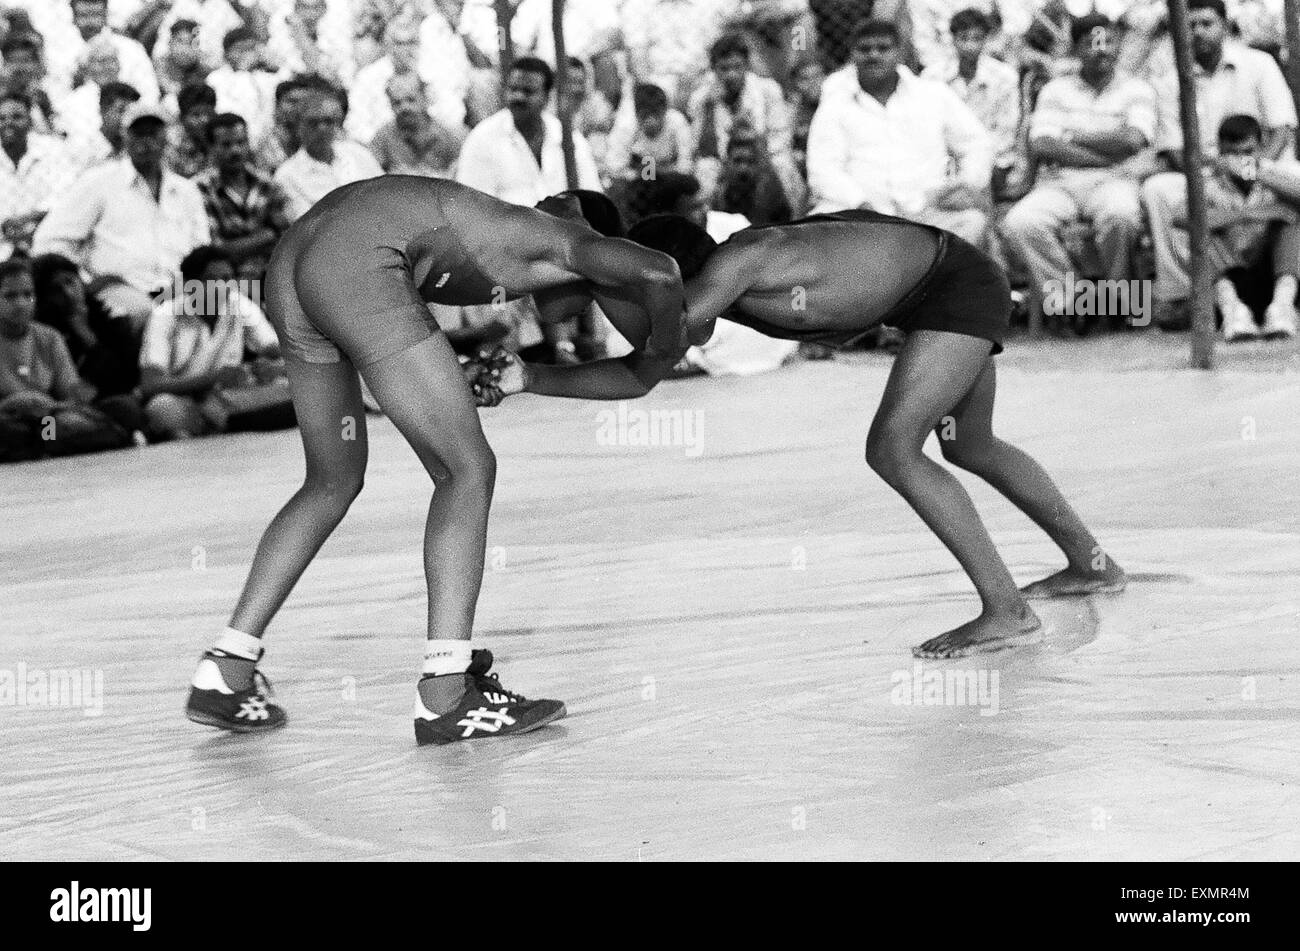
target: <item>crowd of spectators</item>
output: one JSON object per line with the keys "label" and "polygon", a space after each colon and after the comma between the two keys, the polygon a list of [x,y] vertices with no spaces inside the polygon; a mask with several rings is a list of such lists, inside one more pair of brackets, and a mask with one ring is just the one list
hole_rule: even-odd
{"label": "crowd of spectators", "polygon": [[[1109,282],[1153,278],[1157,325],[1175,330],[1188,324],[1186,204],[1177,90],[1165,2],[1138,0],[566,0],[564,102],[558,101],[551,0],[512,0],[508,45],[494,0],[0,0],[0,459],[183,437],[292,421],[281,367],[255,292],[278,236],[332,188],[389,173],[450,177],[508,201],[530,205],[573,184],[610,195],[631,221],[660,211],[689,215],[720,240],[739,229],[842,208],[867,208],[942,226],[985,248],[1008,267],[1027,307],[1037,307],[1046,284],[1068,272]],[[1300,166],[1295,163],[1296,108],[1280,68],[1282,0],[1188,0],[1205,151],[1216,303],[1226,339],[1293,337],[1300,256]],[[530,301],[504,308],[433,308],[458,346],[503,340],[539,359],[579,359],[620,345],[597,318],[560,329],[539,327]],[[1067,329],[1125,325],[1125,314],[1070,315]],[[693,358],[711,371],[728,363],[726,347]],[[564,150],[559,113],[572,116],[572,155]],[[230,292],[188,294],[216,282]]]}

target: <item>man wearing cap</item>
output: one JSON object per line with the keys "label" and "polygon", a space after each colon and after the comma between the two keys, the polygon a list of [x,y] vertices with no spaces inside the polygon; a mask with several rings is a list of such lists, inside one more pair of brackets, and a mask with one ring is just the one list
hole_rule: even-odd
{"label": "man wearing cap", "polygon": [[34,253],[59,253],[78,261],[92,277],[113,279],[100,295],[113,316],[131,320],[133,327],[141,328],[156,302],[152,297],[172,284],[181,260],[192,249],[210,241],[210,225],[198,186],[163,167],[167,122],[158,106],[138,101],[128,109],[123,119],[125,157],[87,170],[67,193],[56,201],[34,236]]}

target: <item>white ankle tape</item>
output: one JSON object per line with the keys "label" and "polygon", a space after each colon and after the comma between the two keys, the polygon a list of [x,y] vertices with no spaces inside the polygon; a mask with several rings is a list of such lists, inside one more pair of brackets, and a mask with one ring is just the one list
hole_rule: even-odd
{"label": "white ankle tape", "polygon": [[422,669],[422,674],[438,676],[465,672],[470,665],[472,648],[470,642],[465,640],[428,640],[426,646]]}
{"label": "white ankle tape", "polygon": [[262,649],[262,645],[260,639],[234,629],[227,627],[217,639],[213,646],[216,649],[240,658],[255,661],[259,659]]}

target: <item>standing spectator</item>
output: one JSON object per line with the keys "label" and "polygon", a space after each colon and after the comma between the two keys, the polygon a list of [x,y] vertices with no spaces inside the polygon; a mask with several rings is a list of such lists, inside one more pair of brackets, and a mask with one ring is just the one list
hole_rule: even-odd
{"label": "standing spectator", "polygon": [[732,5],[724,0],[625,0],[622,9],[623,36],[628,53],[629,67],[634,80],[655,83],[666,91],[675,107],[685,109],[696,86],[703,78],[708,66],[706,51],[721,32],[726,15]]}
{"label": "standing spectator", "polygon": [[282,15],[272,17],[269,26],[268,59],[286,74],[314,73],[344,88],[352,82],[356,71],[352,47],[352,25],[348,0],[333,0],[332,4],[322,0],[292,0],[292,6]]}
{"label": "standing spectator", "polygon": [[1037,186],[1008,212],[1002,229],[1027,264],[1035,292],[1072,267],[1059,230],[1082,215],[1092,221],[1107,280],[1131,279],[1133,254],[1141,223],[1138,182],[1125,163],[1146,148],[1155,136],[1156,106],[1154,90],[1144,81],[1115,71],[1118,46],[1114,25],[1101,14],[1090,14],[1074,22],[1073,37],[1081,68],[1078,75],[1057,77],[1043,89],[1029,127],[1031,156],[1039,162]]}
{"label": "standing spectator", "polygon": [[631,109],[620,109],[611,133],[605,158],[606,173],[615,177],[636,177],[653,178],[661,171],[691,172],[694,164],[693,136],[689,122],[681,112],[670,107],[668,97],[662,88],[650,83],[638,83],[632,88]]}
{"label": "standing spectator", "polygon": [[727,153],[732,126],[743,125],[750,133],[764,139],[764,149],[781,180],[786,195],[796,204],[803,204],[802,183],[792,156],[792,120],[781,89],[775,80],[758,76],[750,70],[750,50],[743,37],[736,33],[726,33],[709,48],[710,75],[691,97],[688,112],[696,138],[696,158],[712,160],[714,171]]}
{"label": "standing spectator", "polygon": [[216,111],[232,113],[242,116],[248,125],[249,133],[256,139],[260,139],[268,133],[273,120],[276,79],[275,74],[260,68],[260,51],[256,34],[248,27],[238,27],[227,34],[224,40],[225,63],[208,75],[207,83],[216,92]]}
{"label": "standing spectator", "polygon": [[1000,168],[1010,168],[1015,160],[1016,138],[1020,120],[1019,74],[1015,68],[986,54],[985,48],[993,29],[992,20],[980,10],[968,7],[954,14],[949,25],[955,55],[925,69],[923,76],[944,83],[966,104],[993,138],[996,154],[995,164]]}
{"label": "standing spectator", "polygon": [[304,103],[298,133],[301,148],[276,171],[274,180],[288,196],[288,214],[290,221],[295,221],[332,190],[346,184],[383,174],[383,170],[368,149],[358,143],[340,138],[346,111],[346,96],[340,91],[328,92],[313,88]]}
{"label": "standing spectator", "polygon": [[[212,247],[196,248],[180,265],[185,287],[202,289],[202,293],[186,293],[182,298],[164,301],[153,310],[144,331],[140,356],[141,386],[151,438],[159,440],[185,439],[227,431],[234,402],[229,391],[247,390],[280,377],[270,362],[279,357],[278,337],[259,306],[237,289],[231,259]],[[284,385],[278,403],[289,403],[289,388]],[[245,364],[245,351],[258,355],[255,364]]]}
{"label": "standing spectator", "polygon": [[3,68],[0,72],[0,86],[14,92],[25,94],[32,105],[33,129],[42,134],[59,134],[64,130],[60,128],[54,103],[47,84],[40,37],[31,33],[15,31],[9,33],[0,44],[0,56],[3,60]]}
{"label": "standing spectator", "polygon": [[[833,76],[828,79],[809,131],[808,156],[809,183],[822,211],[860,207],[902,216],[950,230],[974,244],[983,244],[987,222],[985,210],[992,165],[993,141],[972,113],[947,86],[917,77],[901,65],[897,27],[885,21],[867,20],[859,27],[852,46],[854,89],[832,93]],[[949,177],[949,163],[956,160],[956,177]]]}
{"label": "standing spectator", "polygon": [[175,0],[160,27],[160,34],[170,35],[174,25],[181,20],[192,21],[196,27],[196,39],[200,60],[206,73],[218,68],[223,60],[223,38],[232,30],[244,24],[244,19],[229,0]]}
{"label": "standing spectator", "polygon": [[73,166],[78,169],[85,169],[106,161],[123,158],[123,132],[121,122],[126,109],[142,97],[131,85],[119,82],[108,82],[99,88],[98,124],[68,138]]}
{"label": "standing spectator", "polygon": [[[87,47],[99,40],[108,42],[115,51],[120,65],[120,80],[132,85],[146,100],[153,102],[159,100],[160,92],[153,63],[144,47],[137,41],[110,28],[108,22],[108,0],[71,0],[72,19],[79,36],[79,41],[71,45],[65,53],[78,60],[84,55]],[[69,85],[77,87],[79,76],[74,72]]]}
{"label": "standing spectator", "polygon": [[198,25],[193,20],[181,19],[173,22],[168,33],[168,39],[165,45],[161,43],[155,53],[156,71],[161,93],[165,100],[174,102],[184,86],[203,83],[209,70],[204,63],[198,40]]}
{"label": "standing spectator", "polygon": [[[554,80],[552,69],[542,60],[525,57],[516,61],[508,79],[507,107],[486,119],[472,130],[466,138],[458,163],[456,180],[506,201],[531,206],[548,195],[564,191],[568,186],[561,144],[561,130],[558,118],[546,111]],[[575,131],[573,139],[580,188],[600,191],[600,181],[591,152],[584,138]]]}
{"label": "standing spectator", "polygon": [[425,85],[417,75],[395,75],[389,82],[387,92],[394,118],[377,133],[369,146],[384,172],[450,178],[454,176],[454,166],[464,140],[464,131],[446,126],[431,114]]}
{"label": "standing spectator", "polygon": [[276,183],[253,164],[248,126],[243,118],[232,113],[223,113],[214,118],[208,129],[213,167],[200,175],[196,180],[207,210],[215,249],[230,257],[240,278],[248,281],[261,279],[273,247],[288,226],[288,198]]}
{"label": "standing spectator", "polygon": [[346,128],[349,135],[357,141],[370,141],[382,126],[392,120],[392,113],[386,92],[388,82],[396,75],[421,77],[434,94],[432,113],[447,125],[454,127],[463,124],[465,113],[463,91],[459,96],[451,90],[435,64],[428,68],[422,68],[421,46],[423,33],[420,26],[407,18],[399,18],[390,22],[384,33],[385,56],[358,70],[354,84],[350,92],[351,108]]}
{"label": "standing spectator", "polygon": [[163,162],[166,138],[166,119],[157,107],[140,102],[129,108],[123,118],[125,159],[101,165],[84,173],[72,188],[56,200],[34,236],[35,253],[57,253],[78,261],[92,276],[114,279],[100,294],[113,316],[130,320],[133,327],[141,328],[153,306],[152,295],[171,285],[180,260],[192,249],[209,241],[210,230],[201,194],[193,183],[167,170]]}
{"label": "standing spectator", "polygon": [[[1207,183],[1207,216],[1210,230],[1209,265],[1215,272],[1215,297],[1223,319],[1223,334],[1228,342],[1262,336],[1269,338],[1292,338],[1297,332],[1296,298],[1300,271],[1300,164],[1290,157],[1271,161],[1262,157],[1263,135],[1259,122],[1250,116],[1236,115],[1227,117],[1218,130],[1218,155]],[[1272,295],[1266,308],[1264,325],[1260,327],[1250,306],[1238,294],[1238,284],[1249,298],[1263,298],[1253,283],[1273,278]]]}
{"label": "standing spectator", "polygon": [[[1246,114],[1257,120],[1265,133],[1260,155],[1266,159],[1277,160],[1292,143],[1297,121],[1296,110],[1286,81],[1275,61],[1266,54],[1229,40],[1229,28],[1223,0],[1189,0],[1189,17],[1200,129],[1216,129],[1229,114]],[[1187,233],[1174,227],[1175,219],[1186,216],[1186,184],[1182,174],[1166,173],[1151,176],[1142,185],[1142,199],[1148,213],[1156,266],[1155,298],[1159,307],[1157,321],[1170,329],[1185,328],[1191,323],[1186,303],[1191,291],[1187,270],[1189,251]],[[1163,88],[1158,91],[1163,108],[1156,146],[1176,168],[1181,168],[1181,138],[1176,117],[1177,89]]]}
{"label": "standing spectator", "polygon": [[36,228],[48,211],[51,202],[66,188],[73,169],[69,154],[64,144],[56,138],[31,134],[31,102],[23,93],[0,91],[0,261],[17,251],[29,253]]}
{"label": "standing spectator", "polygon": [[179,124],[170,128],[167,162],[172,171],[183,177],[192,179],[209,166],[207,130],[209,124],[216,115],[217,96],[215,90],[206,84],[194,84],[182,88],[177,96]]}

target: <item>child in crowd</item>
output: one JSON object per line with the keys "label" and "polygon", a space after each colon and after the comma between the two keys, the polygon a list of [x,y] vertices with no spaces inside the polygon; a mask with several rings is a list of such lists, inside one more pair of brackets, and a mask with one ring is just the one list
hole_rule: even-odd
{"label": "child in crowd", "polygon": [[276,74],[260,69],[261,51],[256,34],[246,26],[229,31],[224,40],[225,63],[208,76],[206,82],[216,91],[217,111],[241,116],[247,124],[250,136],[256,141],[269,132],[275,108]]}
{"label": "child in crowd", "polygon": [[689,123],[680,111],[670,108],[667,94],[660,86],[641,82],[634,87],[632,95],[632,113],[621,110],[610,133],[606,162],[609,174],[622,178],[651,177],[657,172],[666,171],[690,172],[692,167],[692,136]]}

